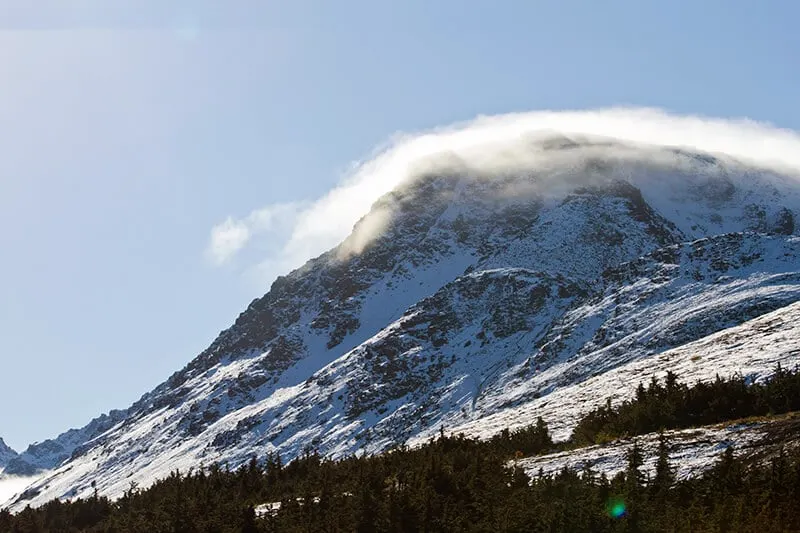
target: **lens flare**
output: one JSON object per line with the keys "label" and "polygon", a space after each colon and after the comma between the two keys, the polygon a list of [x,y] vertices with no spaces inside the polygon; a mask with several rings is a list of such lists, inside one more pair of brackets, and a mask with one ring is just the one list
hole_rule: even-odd
{"label": "lens flare", "polygon": [[626,513],[626,507],[624,502],[622,498],[616,497],[610,499],[606,505],[606,509],[609,516],[616,519],[623,517]]}

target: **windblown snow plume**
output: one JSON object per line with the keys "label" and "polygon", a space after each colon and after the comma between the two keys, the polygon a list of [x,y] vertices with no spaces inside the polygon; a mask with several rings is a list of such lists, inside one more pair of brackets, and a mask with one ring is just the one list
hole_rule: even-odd
{"label": "windblown snow plume", "polygon": [[[458,173],[492,177],[522,172],[533,172],[577,164],[592,157],[592,153],[558,155],[548,148],[557,141],[562,148],[573,139],[603,143],[603,158],[634,159],[654,164],[693,165],[696,161],[679,159],[673,149],[689,148],[753,166],[800,176],[800,134],[747,120],[729,120],[673,115],[656,109],[614,108],[591,111],[535,112],[486,117],[428,132],[398,136],[372,158],[360,164],[335,188],[315,201],[294,204],[287,210],[284,206],[267,206],[240,219],[228,218],[212,230],[210,252],[216,263],[222,263],[243,248],[251,238],[258,235],[262,213],[278,210],[291,221],[284,235],[270,234],[284,241],[261,267],[270,277],[297,266],[341,242],[380,196],[422,175]],[[382,230],[391,213],[384,213],[365,222],[351,241],[356,247],[355,252]]]}

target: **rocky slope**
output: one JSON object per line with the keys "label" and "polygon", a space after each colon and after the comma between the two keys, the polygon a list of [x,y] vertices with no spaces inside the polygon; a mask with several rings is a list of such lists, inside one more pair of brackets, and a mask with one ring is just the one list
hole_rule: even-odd
{"label": "rocky slope", "polygon": [[0,438],[0,473],[5,468],[9,461],[13,460],[18,454],[4,442],[2,438]]}
{"label": "rocky slope", "polygon": [[[699,380],[714,380],[716,375],[727,376],[739,373],[754,380],[763,379],[771,375],[778,363],[785,368],[795,368],[800,362],[800,301],[678,347],[637,358],[606,372],[599,372],[588,379],[557,388],[550,393],[520,404],[499,409],[487,416],[453,427],[453,431],[480,438],[489,437],[505,428],[516,429],[539,415],[549,422],[551,432],[556,440],[566,440],[582,414],[598,407],[610,398],[613,404],[634,397],[636,385],[654,378],[663,379],[670,370],[678,375],[683,382],[692,383]],[[563,371],[556,365],[543,373],[543,379],[548,380],[547,374],[558,375]]]}
{"label": "rocky slope", "polygon": [[[789,177],[706,154],[629,146],[622,157],[606,143],[554,141],[536,146],[550,163],[529,171],[490,177],[457,172],[423,175],[380,199],[343,244],[275,282],[268,293],[255,301],[197,358],[126,410],[113,413],[20,455],[39,477],[14,505],[39,504],[51,498],[89,494],[93,481],[102,492],[116,497],[133,482],[145,484],[173,469],[226,460],[235,466],[252,455],[278,451],[288,460],[310,445],[329,455],[382,450],[398,442],[423,438],[443,426],[482,433],[529,421],[540,412],[562,436],[582,405],[578,401],[598,378],[641,364],[640,376],[666,353],[783,308],[800,299],[800,244],[793,221],[800,210],[800,185]],[[761,375],[786,355],[774,354],[748,369]]]}

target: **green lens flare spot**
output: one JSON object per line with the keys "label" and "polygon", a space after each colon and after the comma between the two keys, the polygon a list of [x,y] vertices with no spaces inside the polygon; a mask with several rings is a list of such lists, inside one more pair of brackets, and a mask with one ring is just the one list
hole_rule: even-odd
{"label": "green lens flare spot", "polygon": [[624,501],[620,498],[616,497],[609,500],[606,506],[606,509],[609,516],[616,519],[621,517],[625,515],[626,511],[626,507]]}

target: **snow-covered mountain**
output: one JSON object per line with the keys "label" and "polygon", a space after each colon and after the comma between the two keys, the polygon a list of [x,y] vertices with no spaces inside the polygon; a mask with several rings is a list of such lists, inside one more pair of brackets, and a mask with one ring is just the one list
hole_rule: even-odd
{"label": "snow-covered mountain", "polygon": [[30,476],[58,465],[70,458],[73,453],[82,445],[111,428],[125,416],[125,411],[112,411],[108,414],[102,414],[81,429],[71,429],[61,434],[55,438],[31,444],[21,453],[14,452],[4,463],[2,459],[2,440],[0,440],[0,471],[6,475],[23,476]]}
{"label": "snow-covered mountain", "polygon": [[11,448],[6,444],[2,438],[0,438],[0,473],[5,468],[9,461],[10,461],[19,455]]}
{"label": "snow-covered mountain", "polygon": [[[768,334],[754,325],[759,317],[795,313],[800,296],[800,242],[794,222],[800,210],[800,182],[785,174],[749,166],[725,156],[599,140],[553,137],[530,145],[540,161],[531,169],[488,176],[464,171],[422,173],[379,199],[342,244],[274,282],[268,294],[254,301],[202,354],[128,409],[113,412],[10,459],[5,471],[39,475],[14,507],[91,493],[93,481],[101,492],[117,497],[134,482],[142,486],[171,471],[224,460],[235,466],[253,455],[278,451],[288,460],[310,445],[329,455],[380,451],[396,443],[424,438],[444,427],[484,436],[505,426],[527,424],[541,413],[562,439],[578,415],[609,395],[621,397],[673,357],[693,361],[682,368],[689,377],[708,375],[712,358],[696,360],[682,351],[743,327],[754,337]],[[748,364],[743,371],[764,376],[778,361],[789,362],[797,355],[774,347],[755,362],[732,349],[717,357]],[[712,368],[740,369],[735,363]]]}

